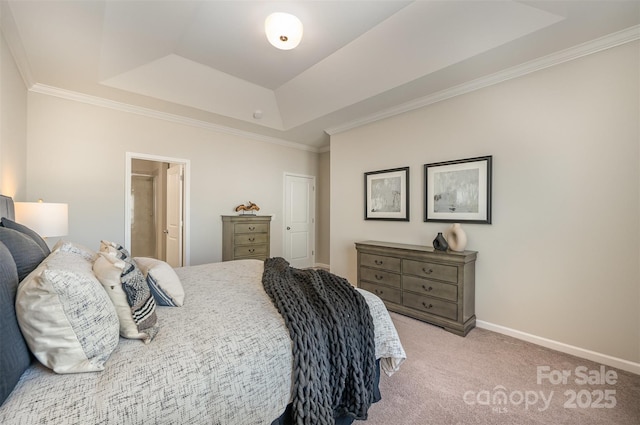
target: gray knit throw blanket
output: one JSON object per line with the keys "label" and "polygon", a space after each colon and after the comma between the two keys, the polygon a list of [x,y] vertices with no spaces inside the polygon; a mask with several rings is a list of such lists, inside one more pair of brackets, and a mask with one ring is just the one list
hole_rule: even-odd
{"label": "gray knit throw blanket", "polygon": [[293,342],[293,382],[292,409],[294,423],[298,425],[314,425],[335,424],[335,417],[347,416],[363,420],[367,418],[367,411],[374,399],[375,357],[374,326],[365,298],[353,288],[347,280],[323,270],[297,269],[290,267],[288,262],[282,258],[269,258],[265,260],[262,282],[265,290],[284,319]]}

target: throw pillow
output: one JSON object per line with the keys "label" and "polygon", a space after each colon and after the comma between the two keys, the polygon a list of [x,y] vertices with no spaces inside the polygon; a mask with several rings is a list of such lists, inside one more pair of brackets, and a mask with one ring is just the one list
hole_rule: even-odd
{"label": "throw pillow", "polygon": [[158,304],[164,306],[182,306],[184,301],[184,290],[181,282],[174,269],[168,263],[154,258],[142,257],[134,257],[135,261],[144,275],[151,291]]}
{"label": "throw pillow", "polygon": [[97,253],[94,251],[78,243],[63,240],[59,240],[52,249],[52,252],[58,251],[72,253],[78,255],[82,257],[86,260],[92,262],[96,259]]}
{"label": "throw pillow", "polygon": [[148,344],[155,336],[159,329],[155,310],[156,304],[154,299],[142,273],[132,259],[125,260],[114,254],[101,252],[93,264],[93,270],[96,276],[103,286],[116,309],[120,323],[120,335],[126,338],[135,339],[140,339]]}
{"label": "throw pillow", "polygon": [[46,242],[38,233],[24,225],[18,223],[5,217],[1,218],[1,225],[7,228],[13,229],[18,231],[28,236],[41,247],[45,255],[50,255],[50,250]]}
{"label": "throw pillow", "polygon": [[11,253],[17,267],[19,281],[21,281],[45,259],[46,255],[42,248],[28,236],[16,230],[3,227],[0,227],[0,241],[4,243]]}
{"label": "throw pillow", "polygon": [[129,252],[121,245],[117,243],[108,241],[102,240],[100,246],[100,252],[115,254],[121,254],[121,257],[130,257]]}
{"label": "throw pillow", "polygon": [[0,335],[2,335],[2,342],[0,346],[0,406],[9,395],[19,380],[23,372],[27,369],[31,362],[30,354],[18,324],[15,309],[15,302],[18,283],[18,277],[17,268],[10,252],[6,246],[0,242]]}
{"label": "throw pillow", "polygon": [[29,347],[34,355],[42,364],[58,373],[73,373],[99,371],[104,370],[105,363],[119,342],[119,322],[115,309],[101,285],[92,272],[91,263],[73,253],[55,252],[19,285],[16,300],[16,313],[20,327]]}

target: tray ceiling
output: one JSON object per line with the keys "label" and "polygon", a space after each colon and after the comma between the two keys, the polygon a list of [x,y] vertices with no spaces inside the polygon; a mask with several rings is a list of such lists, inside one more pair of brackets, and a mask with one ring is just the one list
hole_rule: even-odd
{"label": "tray ceiling", "polygon": [[[634,1],[383,1],[157,1],[105,0],[83,1],[3,1],[2,28],[28,85],[40,89],[56,90],[113,101],[298,144],[315,149],[328,145],[327,130],[343,127],[420,99],[613,33],[636,27],[640,22],[640,2]],[[303,42],[293,51],[275,50],[266,39],[263,26],[266,16],[275,11],[294,13],[304,24]]]}

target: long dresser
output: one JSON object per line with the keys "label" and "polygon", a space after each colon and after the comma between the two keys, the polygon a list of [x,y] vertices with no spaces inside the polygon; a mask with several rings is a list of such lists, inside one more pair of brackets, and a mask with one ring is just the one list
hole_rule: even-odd
{"label": "long dresser", "polygon": [[446,330],[464,337],[475,325],[475,263],[477,255],[475,251],[454,252],[450,251],[444,252],[434,250],[433,247],[373,241],[356,242],[358,274],[358,286],[379,296],[384,302],[388,310],[402,314],[440,326]]}
{"label": "long dresser", "polygon": [[270,226],[271,216],[264,216],[242,215],[228,216],[222,216],[223,227],[222,260],[225,261],[243,259],[256,259],[263,260],[269,257],[270,253]]}

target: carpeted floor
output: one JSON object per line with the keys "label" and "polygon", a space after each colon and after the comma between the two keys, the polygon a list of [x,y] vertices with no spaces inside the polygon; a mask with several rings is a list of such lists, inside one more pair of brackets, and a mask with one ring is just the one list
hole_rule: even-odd
{"label": "carpeted floor", "polygon": [[451,334],[439,328],[392,312],[393,319],[407,354],[407,359],[399,371],[391,377],[382,374],[380,386],[383,399],[370,408],[368,420],[361,425],[446,425],[450,424],[569,425],[640,425],[640,376],[549,349],[483,329],[474,329],[464,338]]}

